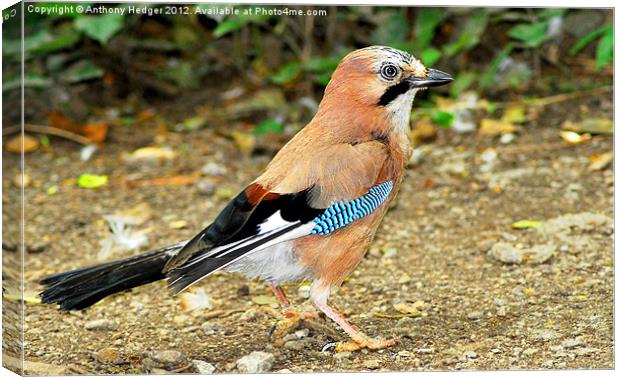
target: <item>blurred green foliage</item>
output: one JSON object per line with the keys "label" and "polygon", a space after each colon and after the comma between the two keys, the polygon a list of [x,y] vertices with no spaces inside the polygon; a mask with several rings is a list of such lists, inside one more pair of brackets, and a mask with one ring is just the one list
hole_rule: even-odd
{"label": "blurred green foliage", "polygon": [[[270,84],[296,90],[297,83],[312,82],[317,92],[327,84],[340,59],[349,51],[372,44],[384,44],[412,52],[427,66],[437,66],[454,74],[455,82],[446,89],[453,98],[470,89],[481,91],[518,90],[542,83],[540,67],[553,69],[566,65],[566,61],[577,56],[590,59],[599,72],[613,62],[613,40],[612,11],[598,10],[602,15],[599,22],[581,35],[570,34],[566,25],[569,16],[579,17],[584,10],[555,9],[370,7],[358,6],[323,7],[286,6],[295,9],[326,10],[319,16],[277,16],[243,12],[254,6],[239,4],[240,15],[208,14],[215,7],[231,7],[223,4],[175,4],[176,9],[189,12],[149,16],[134,14],[80,14],[72,13],[45,15],[30,13],[26,15],[24,54],[26,65],[25,86],[38,90],[58,83],[69,85],[85,81],[102,80],[110,70],[120,77],[124,74],[136,84],[147,84],[169,95],[184,89],[196,89],[223,76],[234,79],[251,78],[253,83]],[[3,57],[7,62],[19,62],[21,58],[19,23],[5,21]],[[11,92],[20,86],[19,70],[5,67],[4,92]],[[269,121],[256,129],[260,134],[279,129],[278,122]],[[447,127],[452,120],[440,113],[434,121]],[[141,4],[150,9],[166,9],[165,4]],[[35,3],[41,7],[61,6],[65,3]],[[126,8],[131,5],[105,3],[107,7]],[[262,6],[266,9],[276,9],[280,6]],[[102,4],[87,2],[82,6]]]}

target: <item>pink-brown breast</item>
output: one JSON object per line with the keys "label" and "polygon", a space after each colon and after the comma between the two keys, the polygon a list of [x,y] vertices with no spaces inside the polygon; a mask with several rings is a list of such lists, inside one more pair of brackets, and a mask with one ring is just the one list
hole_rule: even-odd
{"label": "pink-brown breast", "polygon": [[360,262],[368,248],[380,223],[398,192],[402,181],[405,159],[408,153],[404,153],[398,148],[390,148],[389,156],[375,182],[377,184],[390,180],[394,181],[394,186],[390,194],[384,203],[372,213],[332,233],[322,236],[308,236],[293,241],[295,253],[300,262],[314,274],[315,279],[320,280],[321,285],[328,287],[338,287]]}

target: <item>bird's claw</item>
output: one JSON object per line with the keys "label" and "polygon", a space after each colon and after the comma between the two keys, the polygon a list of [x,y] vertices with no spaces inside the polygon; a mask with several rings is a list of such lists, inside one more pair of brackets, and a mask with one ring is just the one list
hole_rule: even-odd
{"label": "bird's claw", "polygon": [[365,348],[372,350],[376,350],[383,349],[390,347],[396,344],[395,339],[388,339],[364,337],[360,337],[359,339],[354,339],[353,341],[341,342],[337,342],[334,348],[335,352],[350,352],[358,350]]}
{"label": "bird's claw", "polygon": [[301,312],[290,309],[286,309],[283,314],[284,318],[277,322],[277,323],[271,332],[271,336],[275,339],[276,344],[280,343],[284,343],[283,337],[289,333],[293,330],[297,328],[300,323],[305,320],[311,320],[320,318],[318,312]]}

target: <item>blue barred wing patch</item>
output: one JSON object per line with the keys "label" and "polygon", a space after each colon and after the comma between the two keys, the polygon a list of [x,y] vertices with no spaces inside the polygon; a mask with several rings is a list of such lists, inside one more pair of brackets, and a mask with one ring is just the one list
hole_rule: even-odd
{"label": "blue barred wing patch", "polygon": [[393,187],[393,181],[387,181],[371,188],[367,193],[360,197],[345,203],[336,203],[327,208],[324,213],[314,219],[315,225],[310,234],[317,235],[326,235],[357,220],[375,211],[388,197]]}

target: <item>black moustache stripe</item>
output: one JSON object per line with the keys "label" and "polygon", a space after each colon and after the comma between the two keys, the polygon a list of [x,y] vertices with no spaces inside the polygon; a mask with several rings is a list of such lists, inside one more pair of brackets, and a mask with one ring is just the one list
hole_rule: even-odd
{"label": "black moustache stripe", "polygon": [[379,100],[378,103],[379,106],[386,106],[394,100],[400,95],[405,93],[409,91],[410,87],[410,82],[407,80],[403,80],[398,83],[388,88],[383,94]]}

